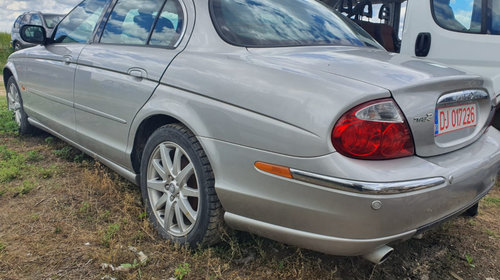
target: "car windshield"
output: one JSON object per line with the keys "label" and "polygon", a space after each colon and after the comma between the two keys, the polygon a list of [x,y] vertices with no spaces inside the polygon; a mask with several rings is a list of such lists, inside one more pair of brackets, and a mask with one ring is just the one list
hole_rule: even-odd
{"label": "car windshield", "polygon": [[45,23],[48,28],[52,29],[59,23],[63,16],[61,15],[44,15],[44,19]]}
{"label": "car windshield", "polygon": [[293,46],[328,45],[365,46],[380,48],[379,44],[370,37],[366,32],[343,16],[320,3],[314,0],[212,0],[210,5],[213,22],[220,36],[229,43],[240,46],[251,47],[270,47]]}

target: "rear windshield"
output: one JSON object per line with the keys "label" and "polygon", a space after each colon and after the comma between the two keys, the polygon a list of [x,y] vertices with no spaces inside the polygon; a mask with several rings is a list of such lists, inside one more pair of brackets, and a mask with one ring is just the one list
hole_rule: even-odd
{"label": "rear windshield", "polygon": [[338,45],[379,47],[378,43],[374,40],[363,30],[343,16],[314,0],[211,0],[210,6],[213,22],[220,36],[229,43],[240,46],[251,47],[307,46],[314,45]]}
{"label": "rear windshield", "polygon": [[59,15],[44,15],[44,19],[45,23],[48,28],[53,29],[59,22],[61,20],[63,16]]}

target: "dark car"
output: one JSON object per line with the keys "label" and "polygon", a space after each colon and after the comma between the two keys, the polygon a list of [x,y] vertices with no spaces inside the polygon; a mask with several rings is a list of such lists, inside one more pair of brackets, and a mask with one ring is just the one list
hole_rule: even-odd
{"label": "dark car", "polygon": [[24,41],[20,36],[19,32],[22,26],[27,24],[38,25],[44,26],[48,33],[50,34],[54,28],[64,16],[60,14],[47,14],[39,12],[26,12],[19,16],[14,23],[11,34],[11,43],[15,51],[25,48],[34,46],[35,45]]}

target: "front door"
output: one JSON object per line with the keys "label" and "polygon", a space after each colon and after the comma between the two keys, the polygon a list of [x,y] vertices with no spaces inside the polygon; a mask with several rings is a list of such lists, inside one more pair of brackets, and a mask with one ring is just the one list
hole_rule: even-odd
{"label": "front door", "polygon": [[85,0],[64,18],[57,28],[52,41],[47,46],[38,46],[31,50],[25,66],[25,73],[23,85],[26,89],[23,96],[25,108],[33,118],[69,139],[74,140],[75,121],[74,110],[74,83],[76,63],[81,52],[91,38],[97,23],[109,0]]}

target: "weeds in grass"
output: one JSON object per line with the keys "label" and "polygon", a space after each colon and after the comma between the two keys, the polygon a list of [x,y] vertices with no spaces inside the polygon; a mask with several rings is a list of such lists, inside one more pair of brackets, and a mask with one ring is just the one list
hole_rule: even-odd
{"label": "weeds in grass", "polygon": [[9,160],[16,156],[16,154],[15,152],[8,149],[7,148],[5,145],[1,145],[0,148],[0,159],[3,160]]}
{"label": "weeds in grass", "polygon": [[43,155],[39,152],[41,151],[34,150],[33,151],[29,151],[26,155],[26,160],[31,163],[34,163],[39,162],[43,160]]}
{"label": "weeds in grass", "polygon": [[0,167],[0,183],[7,183],[12,181],[19,177],[21,172],[19,168],[16,166],[6,166],[4,167]]}
{"label": "weeds in grass", "polygon": [[25,167],[26,160],[24,156],[8,149],[4,146],[0,146],[0,183],[7,183],[19,178],[20,178],[21,172]]}
{"label": "weeds in grass", "polygon": [[54,230],[54,233],[57,234],[63,233],[62,232],[62,228],[60,226],[56,226]]}
{"label": "weeds in grass", "polygon": [[1,242],[0,243],[0,253],[3,253],[6,248],[7,247],[5,243]]}
{"label": "weeds in grass", "polygon": [[465,258],[467,262],[467,263],[469,266],[474,268],[475,266],[473,257],[467,254],[465,254]]}
{"label": "weeds in grass", "polygon": [[144,212],[140,212],[142,213],[138,216],[139,220],[143,220],[147,218],[147,212],[146,211],[142,211]]}
{"label": "weeds in grass", "polygon": [[0,135],[17,135],[18,131],[18,126],[13,117],[13,113],[7,109],[7,103],[5,98],[1,98],[0,103]]}
{"label": "weeds in grass", "polygon": [[500,197],[487,196],[483,199],[483,203],[487,206],[492,206],[499,207],[500,205]]}
{"label": "weeds in grass", "polygon": [[489,235],[489,236],[494,238],[496,239],[500,239],[500,235],[499,235],[496,233],[488,229],[485,229],[485,233]]}
{"label": "weeds in grass", "polygon": [[45,143],[49,145],[53,145],[55,141],[55,138],[51,136],[50,136],[48,137],[47,137],[44,139]]}
{"label": "weeds in grass", "polygon": [[120,229],[120,225],[118,224],[112,224],[108,226],[108,227],[105,231],[103,236],[101,240],[101,244],[106,247],[108,248],[110,247],[110,243],[113,238],[118,232]]}
{"label": "weeds in grass", "polygon": [[39,168],[38,171],[39,178],[45,179],[49,179],[54,177],[57,172],[58,168],[56,165],[51,165],[50,167],[46,168]]}
{"label": "weeds in grass", "polygon": [[180,264],[175,270],[174,276],[178,279],[181,280],[187,275],[191,272],[190,268],[188,263],[182,263],[184,264]]}
{"label": "weeds in grass", "polygon": [[82,213],[86,214],[90,212],[90,209],[91,207],[89,202],[84,201],[82,204],[83,205],[79,208],[79,212]]}
{"label": "weeds in grass", "polygon": [[35,213],[31,215],[30,218],[34,221],[38,221],[40,217],[40,214],[39,213]]}
{"label": "weeds in grass", "polygon": [[[84,153],[70,146],[65,146],[61,148],[54,150],[53,153],[58,157],[67,161],[71,161],[77,163],[81,163],[89,159],[91,159],[84,154]],[[53,139],[51,138],[45,138],[48,139]],[[49,140],[49,142],[51,141],[53,140]]]}
{"label": "weeds in grass", "polygon": [[69,160],[73,159],[72,158],[71,151],[72,153],[72,147],[68,146],[64,146],[63,148],[56,150],[53,151],[54,154],[58,157],[62,159]]}
{"label": "weeds in grass", "polygon": [[32,191],[35,187],[34,183],[29,181],[23,181],[22,185],[17,188],[14,196],[21,196],[26,195]]}

